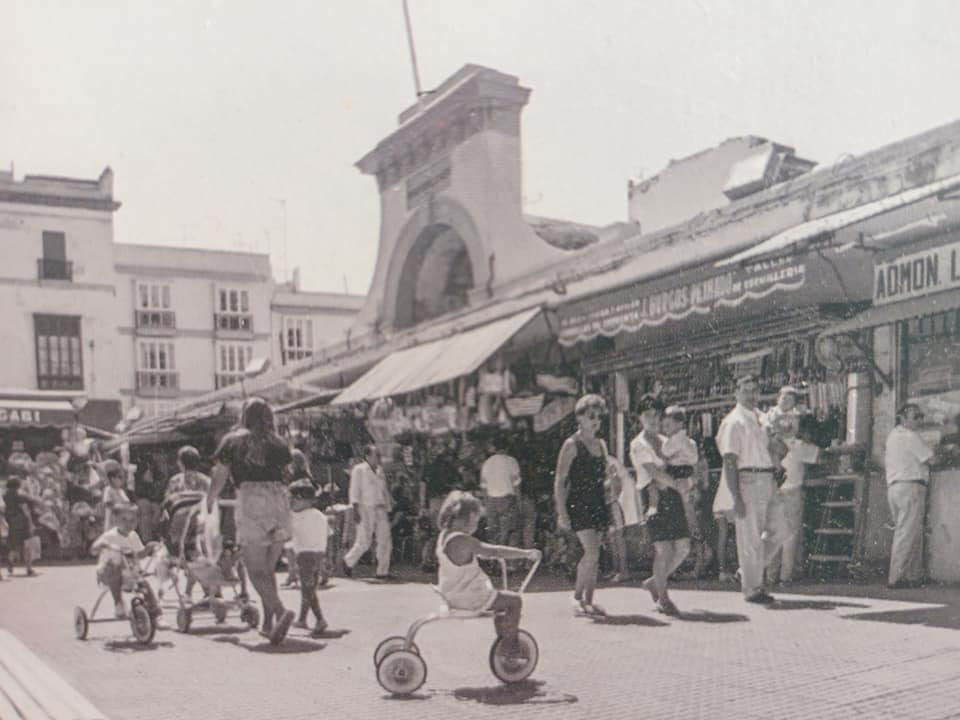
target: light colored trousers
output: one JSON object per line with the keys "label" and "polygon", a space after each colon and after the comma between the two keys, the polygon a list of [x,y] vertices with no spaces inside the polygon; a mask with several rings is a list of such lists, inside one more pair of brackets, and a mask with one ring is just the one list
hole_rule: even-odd
{"label": "light colored trousers", "polygon": [[352,569],[375,540],[376,545],[377,575],[385,575],[389,573],[392,548],[391,530],[386,508],[381,507],[358,505],[360,521],[356,529],[356,537],[353,545],[344,557],[344,563]]}
{"label": "light colored trousers", "polygon": [[900,581],[915,582],[921,580],[923,568],[923,538],[927,488],[919,483],[909,482],[896,482],[888,487],[887,492],[888,501],[895,528],[892,546],[888,582],[893,583]]}
{"label": "light colored trousers", "polygon": [[765,565],[766,561],[765,544],[762,538],[762,532],[766,529],[768,508],[776,488],[772,473],[739,473],[740,491],[745,507],[745,517],[736,517],[736,542],[741,576],[741,586],[744,597],[748,597],[763,589]]}
{"label": "light colored trousers", "polygon": [[784,581],[792,581],[801,541],[804,504],[804,493],[802,488],[785,490],[781,488],[775,492],[768,508],[766,552],[768,578],[773,579],[778,577]]}

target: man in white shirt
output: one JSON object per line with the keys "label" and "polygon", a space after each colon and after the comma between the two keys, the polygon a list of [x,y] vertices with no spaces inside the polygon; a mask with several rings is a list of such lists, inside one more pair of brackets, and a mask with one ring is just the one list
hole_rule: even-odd
{"label": "man in white shirt", "polygon": [[923,531],[929,470],[928,465],[935,453],[921,438],[916,431],[925,416],[916,403],[907,403],[901,409],[898,415],[899,422],[887,437],[885,452],[885,465],[888,499],[893,522],[895,526],[888,579],[888,586],[895,589],[916,586],[922,580]]}
{"label": "man in white shirt", "polygon": [[769,604],[775,600],[764,588],[764,570],[766,561],[762,533],[766,526],[768,507],[776,489],[773,477],[773,462],[768,447],[768,435],[761,425],[756,407],[758,388],[756,379],[748,374],[737,381],[736,406],[722,421],[718,430],[717,445],[723,459],[723,474],[734,503],[737,549],[741,573],[741,590],[747,602]]}
{"label": "man in white shirt", "polygon": [[357,523],[355,543],[344,557],[344,574],[351,578],[353,568],[375,540],[377,565],[376,579],[393,579],[389,571],[392,549],[391,531],[388,514],[392,507],[392,497],[387,486],[378,448],[372,444],[366,447],[364,460],[356,465],[351,472],[349,491],[349,501],[354,509],[354,516]]}
{"label": "man in white shirt", "polygon": [[485,507],[488,535],[491,542],[505,546],[515,528],[517,516],[517,494],[521,481],[520,469],[517,460],[508,454],[505,438],[498,434],[493,440],[494,452],[482,465],[480,482],[485,498]]}

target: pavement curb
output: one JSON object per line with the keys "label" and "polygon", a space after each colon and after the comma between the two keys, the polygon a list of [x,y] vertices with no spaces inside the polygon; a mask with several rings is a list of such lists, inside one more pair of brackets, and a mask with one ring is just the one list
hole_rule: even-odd
{"label": "pavement curb", "polygon": [[70,685],[51,667],[45,663],[9,631],[0,630],[0,718],[14,720],[108,720],[106,716]]}

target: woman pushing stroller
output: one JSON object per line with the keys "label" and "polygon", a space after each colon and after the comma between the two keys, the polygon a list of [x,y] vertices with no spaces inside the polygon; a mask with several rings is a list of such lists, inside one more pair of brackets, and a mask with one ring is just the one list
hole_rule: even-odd
{"label": "woman pushing stroller", "polygon": [[230,477],[237,489],[236,521],[238,541],[249,578],[260,596],[263,609],[262,633],[274,644],[282,643],[296,615],[285,608],[279,596],[274,570],[283,551],[284,543],[292,537],[290,504],[284,481],[284,468],[292,460],[288,445],[276,434],[273,411],[265,401],[259,398],[250,398],[244,404],[240,426],[226,435],[215,452],[211,486],[207,499],[208,510],[212,510],[214,502]]}

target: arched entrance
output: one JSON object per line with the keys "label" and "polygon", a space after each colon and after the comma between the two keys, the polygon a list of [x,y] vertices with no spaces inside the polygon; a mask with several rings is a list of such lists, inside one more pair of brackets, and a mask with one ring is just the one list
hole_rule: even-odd
{"label": "arched entrance", "polygon": [[412,326],[435,317],[454,311],[466,305],[468,293],[475,287],[474,271],[467,246],[460,234],[451,225],[436,223],[427,226],[419,234],[404,262],[399,277],[396,299],[394,325],[399,328]]}

